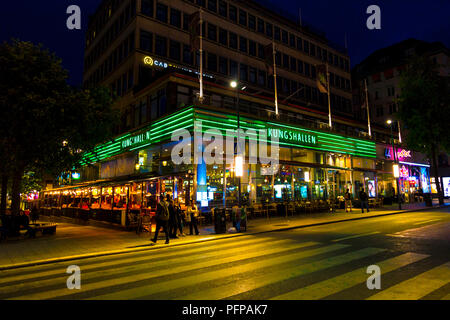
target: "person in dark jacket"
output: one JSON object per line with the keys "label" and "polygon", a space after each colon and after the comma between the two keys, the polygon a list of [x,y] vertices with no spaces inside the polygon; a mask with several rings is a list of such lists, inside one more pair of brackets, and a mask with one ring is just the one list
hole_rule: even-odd
{"label": "person in dark jacket", "polygon": [[165,199],[164,196],[161,196],[161,201],[158,203],[155,217],[156,219],[156,227],[155,234],[153,239],[149,239],[154,243],[155,243],[157,242],[158,234],[161,227],[162,227],[166,237],[166,244],[169,244],[169,232],[168,227],[169,213],[169,209],[168,207],[169,205]]}
{"label": "person in dark jacket", "polygon": [[368,200],[368,196],[364,189],[364,188],[359,192],[359,196],[361,204],[362,213],[364,213],[364,208],[368,209],[367,210],[367,214],[369,211]]}
{"label": "person in dark jacket", "polygon": [[179,238],[177,236],[178,223],[177,214],[174,203],[172,199],[169,195],[167,195],[167,199],[169,212],[169,237],[175,239]]}

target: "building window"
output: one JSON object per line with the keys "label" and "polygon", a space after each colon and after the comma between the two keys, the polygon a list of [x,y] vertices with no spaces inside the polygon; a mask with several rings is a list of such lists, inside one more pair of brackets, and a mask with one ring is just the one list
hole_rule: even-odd
{"label": "building window", "polygon": [[216,72],[217,70],[217,56],[215,54],[209,53],[208,52],[207,59],[207,67],[209,71]]}
{"label": "building window", "polygon": [[290,46],[295,48],[296,44],[295,37],[295,35],[291,34],[289,36],[289,44]]}
{"label": "building window", "polygon": [[153,40],[152,33],[151,33],[141,30],[140,33],[140,49],[141,49],[148,52],[153,52]]}
{"label": "building window", "polygon": [[382,117],[384,112],[383,111],[383,107],[381,106],[382,107],[377,107],[376,112],[376,116],[378,117]]}
{"label": "building window", "polygon": [[239,9],[239,24],[246,26],[247,26],[247,12],[241,9]]}
{"label": "building window", "polygon": [[219,57],[219,71],[221,74],[228,75],[228,61],[227,59],[223,57]]}
{"label": "building window", "polygon": [[242,81],[247,81],[248,77],[248,66],[244,64],[240,64],[240,78],[238,78]]}
{"label": "building window", "polygon": [[297,65],[298,73],[302,74],[304,73],[303,62],[301,60],[297,60]]}
{"label": "building window", "polygon": [[217,12],[217,0],[208,0],[208,10],[215,12]]}
{"label": "building window", "polygon": [[234,33],[230,32],[229,35],[229,44],[230,48],[237,49],[237,35]]}
{"label": "building window", "polygon": [[311,43],[310,48],[310,52],[311,56],[316,56],[316,47],[315,45]]}
{"label": "building window", "polygon": [[159,36],[156,36],[155,41],[155,52],[157,55],[166,57],[167,55],[167,39],[163,37]]}
{"label": "building window", "polygon": [[258,70],[258,85],[261,86],[265,87],[266,85],[266,72],[262,70]]}
{"label": "building window", "polygon": [[258,57],[262,59],[264,59],[265,58],[264,53],[264,45],[260,44],[258,44]]}
{"label": "building window", "polygon": [[187,64],[192,65],[192,54],[191,49],[189,45],[183,45],[183,62]]}
{"label": "building window", "polygon": [[219,14],[224,17],[226,18],[227,16],[227,3],[225,1],[219,0]]}
{"label": "building window", "polygon": [[228,46],[227,32],[228,31],[221,28],[219,28],[219,43],[223,45]]}
{"label": "building window", "polygon": [[256,68],[250,67],[249,70],[249,82],[254,83],[256,83]]}
{"label": "building window", "polygon": [[303,47],[303,43],[302,38],[298,37],[297,40],[297,48],[298,50],[302,50]]}
{"label": "building window", "polygon": [[282,42],[286,44],[288,44],[288,35],[287,31],[283,30],[282,31]]}
{"label": "building window", "polygon": [[158,20],[162,22],[167,23],[168,8],[166,5],[159,3],[157,3],[156,13],[156,17]]}
{"label": "building window", "polygon": [[253,30],[256,30],[256,17],[250,14],[248,16],[248,27]]}
{"label": "building window", "polygon": [[178,10],[171,8],[170,20],[170,24],[176,27],[181,28],[181,12]]}
{"label": "building window", "polygon": [[206,0],[198,0],[196,1],[198,5],[202,7],[206,7]]}
{"label": "building window", "polygon": [[305,40],[304,39],[303,49],[305,53],[309,54],[309,42]]}
{"label": "building window", "polygon": [[208,23],[208,39],[213,41],[217,41],[217,27],[214,25]]}
{"label": "building window", "polygon": [[257,18],[257,29],[259,33],[263,33],[264,35],[265,31],[264,24],[264,20],[263,20],[259,18]]}
{"label": "building window", "polygon": [[316,79],[316,68],[313,64],[311,67],[311,77],[314,79]]}
{"label": "building window", "polygon": [[181,45],[179,42],[171,40],[170,43],[170,58],[176,60],[176,61],[180,61],[180,55]]}
{"label": "building window", "polygon": [[256,56],[256,43],[254,41],[250,40],[249,41],[249,54],[253,56]]}
{"label": "building window", "polygon": [[297,70],[297,63],[296,65],[297,60],[293,57],[290,57],[290,70],[294,72],[298,71]]}
{"label": "building window", "polygon": [[285,54],[283,54],[283,67],[287,69],[289,69],[289,56]]}
{"label": "building window", "polygon": [[141,3],[141,10],[142,14],[151,17],[153,17],[154,9],[153,4],[153,0],[142,0]]}
{"label": "building window", "polygon": [[309,77],[310,77],[311,73],[310,75],[310,64],[309,64],[305,62],[304,68],[305,70],[305,75]]}
{"label": "building window", "polygon": [[236,61],[232,60],[230,60],[230,76],[234,77],[232,78],[237,78],[238,70],[238,65]]}
{"label": "building window", "polygon": [[239,39],[239,48],[241,52],[243,52],[247,53],[247,39],[244,37],[240,36]]}
{"label": "building window", "polygon": [[276,26],[274,28],[274,39],[278,41],[280,41],[281,36],[280,33],[280,28]]}
{"label": "building window", "polygon": [[229,19],[235,22],[237,22],[237,8],[235,6],[231,5],[229,5]]}
{"label": "building window", "polygon": [[269,38],[273,38],[273,25],[269,23],[266,23],[266,34]]}

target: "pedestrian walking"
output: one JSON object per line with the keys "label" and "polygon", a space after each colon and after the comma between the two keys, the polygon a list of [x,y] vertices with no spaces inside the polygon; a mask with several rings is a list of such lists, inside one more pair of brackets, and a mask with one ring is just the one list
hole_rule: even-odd
{"label": "pedestrian walking", "polygon": [[176,215],[174,202],[171,197],[167,194],[167,198],[169,213],[169,222],[168,220],[169,226],[169,237],[173,239],[177,239],[178,220]]}
{"label": "pedestrian walking", "polygon": [[157,242],[158,234],[161,227],[162,227],[165,234],[166,240],[165,244],[169,244],[169,232],[168,228],[169,212],[168,204],[163,195],[161,197],[161,201],[158,203],[155,217],[156,219],[156,228],[154,238],[150,240],[154,243],[156,243]]}
{"label": "pedestrian walking", "polygon": [[359,196],[361,204],[362,213],[364,213],[364,208],[368,209],[367,210],[367,214],[369,211],[368,200],[368,196],[363,187],[359,193]]}
{"label": "pedestrian walking", "polygon": [[345,195],[344,194],[345,204],[345,212],[352,212],[352,204],[351,195],[349,191],[349,189],[347,189]]}
{"label": "pedestrian walking", "polygon": [[177,220],[178,229],[180,233],[180,236],[184,237],[185,235],[183,231],[184,225],[183,216],[181,208],[179,201],[177,201],[174,207],[175,213]]}
{"label": "pedestrian walking", "polygon": [[199,235],[198,226],[197,228],[197,223],[198,213],[199,215],[198,209],[195,203],[191,200],[187,207],[187,215],[190,216],[190,235],[193,235],[193,229],[195,230],[195,234],[198,235]]}

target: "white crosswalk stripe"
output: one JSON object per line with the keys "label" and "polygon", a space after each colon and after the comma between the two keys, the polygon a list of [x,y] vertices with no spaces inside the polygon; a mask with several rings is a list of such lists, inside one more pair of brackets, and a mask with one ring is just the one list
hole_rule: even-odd
{"label": "white crosswalk stripe", "polygon": [[435,290],[436,290],[450,282],[450,262],[449,262],[434,268],[384,290],[368,298],[368,300],[417,300],[421,298]]}
{"label": "white crosswalk stripe", "polygon": [[[273,300],[314,300],[323,298],[364,282],[367,280],[368,276],[366,266],[353,271],[315,284],[305,287],[274,297]],[[413,253],[406,253],[399,256],[377,263],[382,273],[386,273],[392,271],[428,257],[428,255],[425,255]]]}

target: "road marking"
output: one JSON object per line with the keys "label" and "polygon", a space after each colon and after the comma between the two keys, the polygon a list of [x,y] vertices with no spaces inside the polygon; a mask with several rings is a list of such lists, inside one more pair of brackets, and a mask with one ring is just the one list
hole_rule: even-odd
{"label": "road marking", "polygon": [[[232,248],[223,249],[219,251],[215,250],[211,250],[207,252],[199,252],[195,254],[181,253],[174,255],[159,255],[156,260],[154,256],[149,256],[138,258],[133,258],[97,264],[84,268],[80,263],[79,265],[83,274],[83,281],[89,280],[100,276],[103,277],[114,274],[126,272],[134,273],[145,267],[147,269],[154,269],[158,267],[164,267],[172,263],[178,264],[184,262],[188,263],[192,260],[208,258],[212,260],[236,253],[236,243]],[[62,277],[66,278],[65,267],[57,270],[57,274],[53,277],[37,281],[33,283],[22,283],[3,286],[1,292],[2,294],[16,292],[24,288],[29,289],[42,287],[54,284],[57,279]],[[245,246],[250,250],[258,251],[267,246],[267,242],[262,242]],[[280,246],[287,245],[294,243],[291,239],[274,241],[273,243]],[[103,270],[89,273],[87,271],[95,268],[99,268],[100,264]],[[136,264],[137,261],[151,260],[147,263]],[[120,264],[121,266],[116,266]]]}
{"label": "road marking", "polygon": [[[265,260],[246,264],[242,264],[237,266],[225,269],[208,272],[197,275],[185,277],[181,279],[177,279],[155,284],[112,293],[92,298],[93,299],[121,299],[121,297],[126,297],[129,299],[134,299],[149,295],[177,289],[188,286],[194,286],[205,282],[228,277],[236,274],[248,272],[249,273],[259,269],[270,267],[275,267],[283,263],[299,260],[309,257],[338,250],[344,248],[340,243],[328,246],[279,257],[270,258]],[[229,286],[223,286],[215,288],[204,293],[200,292],[202,299],[215,300],[235,294],[227,290]],[[245,282],[240,281],[237,283],[233,280],[230,286],[235,289],[237,288],[244,291],[248,291],[251,287],[247,286]],[[308,269],[303,266],[300,268],[297,266],[293,269],[297,272],[306,272]],[[260,285],[261,283],[258,276],[258,281],[254,278],[249,279],[252,285]],[[264,276],[265,281],[275,281],[270,277]],[[290,277],[289,272],[281,274],[285,277]],[[316,262],[313,267],[317,268],[322,265]],[[277,272],[278,276],[281,273]]]}
{"label": "road marking", "polygon": [[[157,258],[162,258],[166,259],[179,256],[184,256],[190,254],[194,254],[199,252],[208,251],[208,247],[212,251],[216,251],[218,247],[210,246],[205,247],[203,242],[201,246],[194,246],[191,248],[184,250],[180,250],[176,247],[170,247],[164,248],[160,251],[144,251],[125,253],[122,259],[118,259],[118,255],[116,255],[101,257],[101,261],[83,266],[83,262],[89,262],[93,260],[99,259],[99,257],[94,257],[83,260],[73,260],[82,267],[83,272],[101,267],[107,268],[116,264],[130,263]],[[61,269],[56,269],[45,271],[38,271],[43,267],[41,266],[29,267],[26,274],[16,275],[17,273],[23,271],[18,269],[10,270],[0,271],[0,285],[7,282],[24,280],[43,277],[45,276],[58,275],[66,276],[65,271],[66,265],[72,262],[58,262],[58,264],[62,265]],[[273,240],[270,238],[248,238],[239,243],[239,246],[246,246],[258,243],[266,243]],[[235,248],[237,244],[234,240],[233,242],[220,243],[221,249]]]}
{"label": "road marking", "polygon": [[[209,299],[216,300],[223,299],[248,291],[278,282],[292,278],[311,273],[344,264],[349,262],[367,257],[385,251],[385,249],[371,248],[366,248],[356,251],[355,251],[314,262],[274,271],[269,274],[265,274],[257,277],[254,277],[235,282],[222,286],[179,297],[174,298],[178,300],[200,300]],[[185,283],[184,278],[182,283]]]}
{"label": "road marking", "polygon": [[[137,281],[148,280],[159,277],[183,272],[187,273],[192,270],[198,268],[206,268],[247,259],[268,256],[275,253],[291,251],[292,250],[317,245],[320,243],[312,242],[286,244],[281,247],[274,248],[271,241],[271,246],[266,245],[258,250],[247,251],[238,245],[235,249],[235,253],[228,254],[225,258],[206,261],[202,261],[196,262],[196,257],[191,257],[192,263],[187,263],[181,266],[171,268],[167,265],[165,260],[161,261],[165,268],[158,272],[148,269],[152,267],[152,264],[141,266],[129,273],[125,276],[86,284],[82,284],[82,288],[79,292],[83,292],[104,288],[111,286],[136,282]],[[13,298],[14,299],[49,299],[70,294],[77,293],[68,290],[64,288],[30,294]],[[198,281],[199,275],[196,275]],[[219,251],[219,248],[214,249]]]}
{"label": "road marking", "polygon": [[382,291],[368,298],[368,300],[417,300],[450,282],[450,261],[444,264],[425,272]]}
{"label": "road marking", "polygon": [[420,222],[414,223],[414,225],[419,225],[428,223],[430,222],[439,221],[442,219],[431,219],[433,220],[428,220]]}
{"label": "road marking", "polygon": [[375,231],[375,232],[364,233],[355,235],[342,238],[332,240],[332,242],[337,242],[349,239],[352,239],[367,236],[381,233],[379,231]]}
{"label": "road marking", "polygon": [[[366,272],[367,268],[363,267],[358,269],[312,285],[305,287],[273,297],[271,300],[314,300],[321,299],[325,297],[339,292],[365,282],[369,276]],[[414,253],[406,253],[401,255],[375,264],[379,266],[383,275],[389,272],[405,266],[423,259],[430,256],[426,255]]]}

